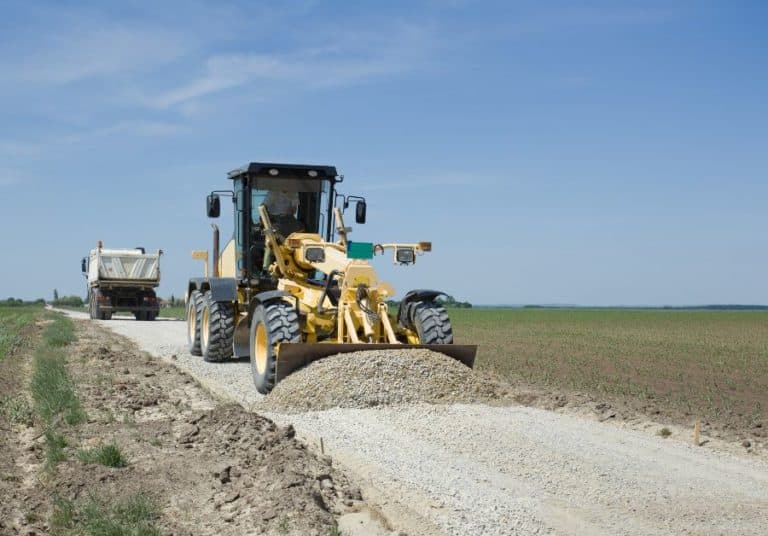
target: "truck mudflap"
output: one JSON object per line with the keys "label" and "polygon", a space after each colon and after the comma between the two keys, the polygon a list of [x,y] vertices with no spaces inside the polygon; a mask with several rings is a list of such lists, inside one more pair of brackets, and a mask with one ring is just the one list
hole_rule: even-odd
{"label": "truck mudflap", "polygon": [[477,350],[477,345],[432,344],[428,345],[358,343],[343,344],[336,343],[280,343],[276,358],[276,372],[275,383],[279,382],[293,372],[317,360],[330,356],[342,353],[373,350],[402,349],[426,349],[446,355],[462,363],[468,367],[473,368]]}

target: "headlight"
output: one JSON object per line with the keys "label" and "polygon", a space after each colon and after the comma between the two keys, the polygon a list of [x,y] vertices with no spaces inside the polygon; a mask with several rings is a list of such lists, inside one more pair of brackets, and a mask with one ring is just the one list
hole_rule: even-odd
{"label": "headlight", "polygon": [[411,264],[415,262],[415,251],[411,248],[397,248],[395,255],[396,261],[401,264]]}
{"label": "headlight", "polygon": [[325,252],[324,248],[320,247],[306,247],[304,255],[306,261],[312,263],[321,263],[325,261]]}

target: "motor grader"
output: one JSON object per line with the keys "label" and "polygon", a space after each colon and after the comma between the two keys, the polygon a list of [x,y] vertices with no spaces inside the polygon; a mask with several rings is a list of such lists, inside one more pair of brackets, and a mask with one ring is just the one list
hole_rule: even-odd
{"label": "motor grader", "polygon": [[431,243],[379,243],[351,241],[350,228],[345,226],[343,212],[354,202],[355,222],[365,224],[367,206],[364,197],[339,194],[336,186],[344,180],[334,166],[252,163],[229,173],[232,189],[212,191],[205,201],[209,218],[220,217],[221,197],[231,198],[234,210],[234,230],[232,238],[220,250],[218,226],[213,225],[213,245],[210,271],[208,250],[193,251],[193,258],[205,261],[204,276],[190,279],[185,297],[189,352],[212,362],[249,356],[256,390],[265,395],[288,374],[316,360],[339,353],[396,348],[427,348],[445,354],[472,368],[477,347],[454,344],[450,318],[437,298],[444,293],[432,290],[412,290],[404,295],[396,312],[390,311],[387,302],[396,295],[392,286],[378,278],[370,262],[374,256],[390,252],[397,265],[413,265],[418,255],[431,250]]}

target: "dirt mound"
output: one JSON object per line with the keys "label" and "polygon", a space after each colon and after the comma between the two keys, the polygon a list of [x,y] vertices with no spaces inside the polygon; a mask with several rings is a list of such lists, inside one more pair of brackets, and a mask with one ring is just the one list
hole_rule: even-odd
{"label": "dirt mound", "polygon": [[421,402],[439,404],[470,402],[498,403],[507,401],[511,395],[508,386],[487,375],[477,373],[455,360],[442,354],[423,349],[362,351],[336,355],[315,362],[281,381],[259,406],[262,410],[289,413],[334,408],[363,408]]}

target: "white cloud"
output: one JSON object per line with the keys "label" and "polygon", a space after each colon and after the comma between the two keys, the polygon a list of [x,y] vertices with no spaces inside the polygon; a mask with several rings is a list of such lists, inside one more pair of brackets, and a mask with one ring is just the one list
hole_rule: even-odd
{"label": "white cloud", "polygon": [[348,85],[378,77],[392,76],[412,70],[423,63],[435,46],[432,27],[400,26],[379,32],[345,34],[344,38],[331,41],[318,46],[308,47],[292,53],[278,54],[249,53],[243,54],[214,55],[206,60],[202,75],[180,86],[144,99],[149,106],[164,109],[184,104],[206,96],[260,82],[289,83],[295,88],[309,88],[313,89]]}
{"label": "white cloud", "polygon": [[172,31],[147,27],[137,27],[100,21],[92,21],[87,24],[82,23],[39,34],[34,41],[17,42],[0,50],[0,59],[4,65],[0,79],[16,84],[49,86],[71,83],[90,79],[139,72],[171,61],[182,55],[187,47],[184,37]]}
{"label": "white cloud", "polygon": [[48,140],[47,144],[76,144],[86,140],[118,134],[130,134],[142,137],[160,137],[169,136],[178,132],[180,128],[177,124],[168,122],[143,120],[124,120],[103,127],[78,131],[69,134],[65,134],[52,139]]}

